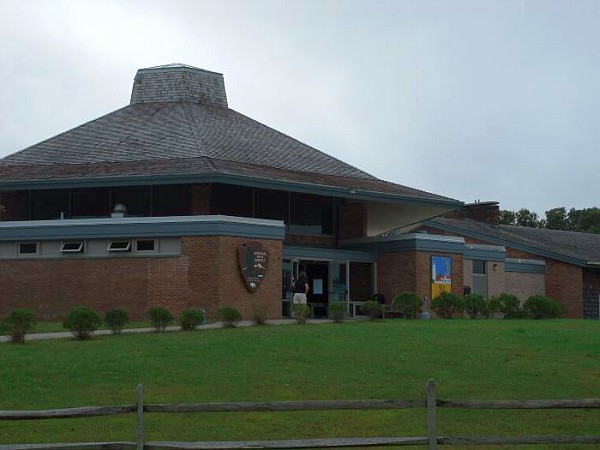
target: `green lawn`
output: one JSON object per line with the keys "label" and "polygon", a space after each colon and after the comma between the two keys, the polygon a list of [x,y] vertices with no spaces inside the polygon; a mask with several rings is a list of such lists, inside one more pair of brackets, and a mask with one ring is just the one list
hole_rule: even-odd
{"label": "green lawn", "polygon": [[[298,326],[287,325],[140,335],[102,336],[83,343],[69,339],[28,342],[25,346],[0,343],[0,409],[39,409],[93,405],[134,404],[137,383],[144,383],[146,403],[301,400],[314,399],[423,399],[426,380],[433,377],[438,384],[438,398],[473,399],[497,399],[600,398],[600,321],[486,321],[451,320],[413,321],[391,320],[386,321]],[[424,436],[426,432],[425,409],[399,411],[189,414],[147,414],[147,440],[237,440],[385,436]],[[452,435],[600,434],[600,410],[536,411],[439,410],[439,434]],[[135,435],[135,414],[120,417],[0,422],[0,443],[59,442],[133,440]],[[593,448],[589,446],[559,446],[555,448]]]}

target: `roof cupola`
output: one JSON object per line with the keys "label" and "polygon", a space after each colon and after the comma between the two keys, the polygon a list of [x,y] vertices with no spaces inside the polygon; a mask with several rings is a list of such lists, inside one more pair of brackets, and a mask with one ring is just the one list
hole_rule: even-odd
{"label": "roof cupola", "polygon": [[209,71],[181,64],[171,64],[155,67],[139,69],[135,75],[130,104],[161,102],[188,102],[208,104],[228,107],[223,75],[219,73]]}

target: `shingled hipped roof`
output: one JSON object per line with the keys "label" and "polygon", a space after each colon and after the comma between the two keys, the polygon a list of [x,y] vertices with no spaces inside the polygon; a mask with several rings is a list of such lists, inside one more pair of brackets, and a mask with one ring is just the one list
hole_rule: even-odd
{"label": "shingled hipped roof", "polygon": [[181,65],[169,65],[137,71],[130,105],[6,157],[0,161],[0,185],[57,180],[68,181],[126,177],[162,177],[188,175],[226,174],[260,178],[271,177],[276,180],[315,184],[337,188],[357,189],[448,204],[460,204],[452,199],[380,180],[369,174],[228,108],[221,74]]}

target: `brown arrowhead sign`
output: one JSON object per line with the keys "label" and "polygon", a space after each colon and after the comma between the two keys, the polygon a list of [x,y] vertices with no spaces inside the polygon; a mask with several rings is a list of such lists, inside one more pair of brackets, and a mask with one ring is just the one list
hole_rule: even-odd
{"label": "brown arrowhead sign", "polygon": [[268,267],[268,251],[258,242],[252,241],[238,247],[238,261],[242,277],[244,280],[248,289],[252,292],[256,291],[264,278]]}

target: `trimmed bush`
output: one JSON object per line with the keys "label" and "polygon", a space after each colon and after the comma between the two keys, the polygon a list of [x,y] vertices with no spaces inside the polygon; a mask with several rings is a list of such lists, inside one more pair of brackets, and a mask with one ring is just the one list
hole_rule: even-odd
{"label": "trimmed bush", "polygon": [[101,326],[102,322],[98,314],[93,310],[87,307],[79,307],[69,312],[66,319],[63,323],[63,327],[71,331],[74,336],[79,340],[84,340],[90,337],[94,331],[95,331]]}
{"label": "trimmed bush", "polygon": [[440,317],[444,319],[450,319],[454,313],[463,312],[463,299],[457,295],[449,292],[443,292],[433,299],[431,303],[431,309]]}
{"label": "trimmed bush", "polygon": [[18,308],[10,311],[8,315],[0,322],[0,334],[5,334],[11,337],[11,342],[25,344],[25,336],[35,327],[36,323],[35,314],[31,311],[27,309]]}
{"label": "trimmed bush", "polygon": [[310,309],[308,305],[303,303],[299,304],[294,304],[292,308],[293,313],[297,323],[300,324],[305,324],[307,318],[310,314]]}
{"label": "trimmed bush", "polygon": [[218,310],[218,316],[220,320],[221,320],[223,324],[223,328],[232,328],[236,327],[237,323],[242,320],[242,316],[240,312],[236,308],[232,307],[223,307]]}
{"label": "trimmed bush", "polygon": [[178,321],[180,325],[182,330],[187,331],[191,331],[195,329],[199,325],[204,322],[204,315],[203,311],[196,309],[187,309],[182,312],[180,316]]}
{"label": "trimmed bush", "polygon": [[529,297],[523,306],[523,311],[530,317],[534,319],[539,319],[556,318],[562,316],[562,307],[553,299],[544,295],[536,295]]}
{"label": "trimmed bush", "polygon": [[498,297],[498,301],[500,305],[500,311],[506,319],[512,319],[523,318],[523,312],[521,308],[519,299],[514,295],[503,293]]}
{"label": "trimmed bush", "polygon": [[164,332],[166,328],[169,324],[173,323],[174,319],[173,315],[170,311],[165,308],[161,306],[155,306],[148,311],[148,315],[150,319],[150,321],[156,332]]}
{"label": "trimmed bush", "polygon": [[481,295],[472,293],[468,294],[464,297],[463,304],[464,311],[468,314],[470,318],[474,319],[480,317],[487,316],[487,300]]}
{"label": "trimmed bush", "polygon": [[119,309],[112,309],[107,311],[104,318],[104,322],[108,328],[110,328],[113,334],[120,334],[125,325],[129,322],[129,317],[127,313],[123,310]]}
{"label": "trimmed bush", "polygon": [[362,313],[369,316],[371,320],[379,319],[383,316],[384,308],[382,304],[375,300],[367,300],[361,307]]}
{"label": "trimmed bush", "polygon": [[252,308],[252,312],[253,324],[258,325],[266,325],[267,315],[267,308],[265,305],[261,304],[254,304]]}
{"label": "trimmed bush", "polygon": [[394,297],[392,301],[396,306],[399,311],[403,314],[404,318],[411,319],[416,319],[421,309],[422,304],[422,300],[416,293],[410,292],[403,292],[398,294]]}
{"label": "trimmed bush", "polygon": [[345,301],[337,301],[329,304],[328,309],[328,317],[336,323],[340,323],[344,321],[347,315],[347,306]]}

